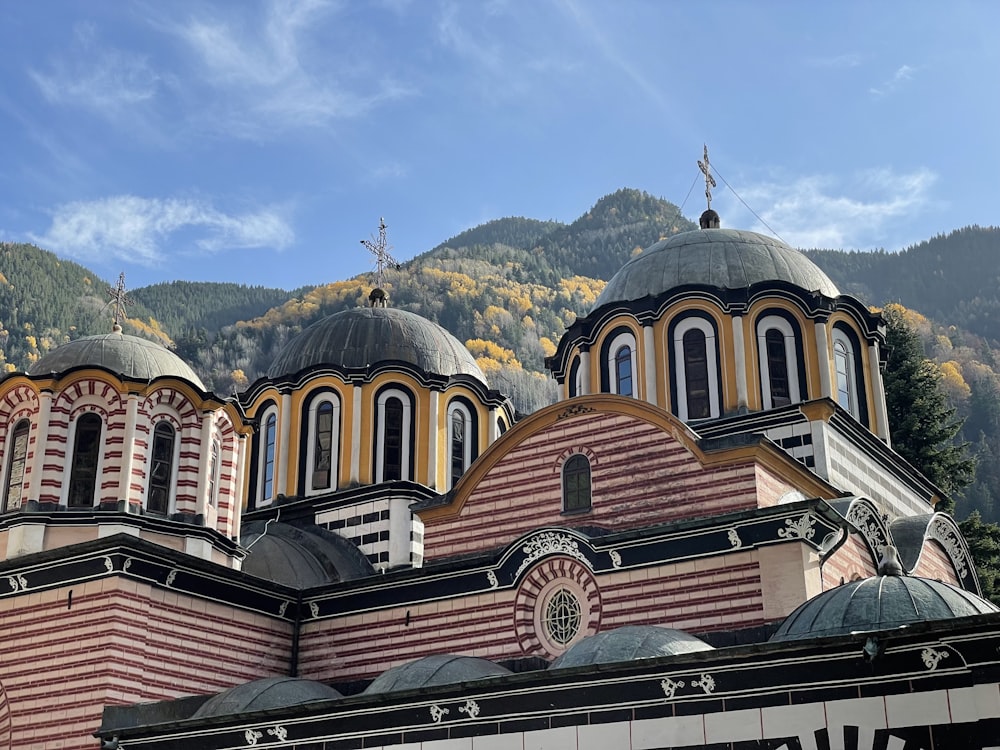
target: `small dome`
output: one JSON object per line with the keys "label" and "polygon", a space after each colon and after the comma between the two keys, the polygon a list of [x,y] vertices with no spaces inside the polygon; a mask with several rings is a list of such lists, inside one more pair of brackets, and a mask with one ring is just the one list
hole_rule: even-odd
{"label": "small dome", "polygon": [[724,289],[746,288],[758,283],[770,281],[785,281],[810,292],[817,290],[829,297],[839,297],[839,291],[827,275],[802,253],[776,239],[752,232],[729,229],[700,229],[682,233],[656,243],[628,262],[612,277],[592,308],[597,309],[608,303],[632,301],[648,296],[655,297],[677,287],[692,285]]}
{"label": "small dome", "polygon": [[255,521],[242,525],[240,544],[249,551],[242,565],[243,572],[300,589],[340,581],[351,580],[374,574],[374,569],[368,559],[351,541],[317,526],[302,528],[283,523]]}
{"label": "small dome", "polygon": [[450,654],[440,654],[425,657],[394,667],[381,674],[365,689],[365,694],[375,694],[417,689],[441,685],[455,684],[492,677],[512,674],[509,670],[486,659]]}
{"label": "small dome", "polygon": [[709,650],[714,648],[696,637],[679,630],[651,625],[622,627],[583,638],[555,660],[548,668],[555,669],[652,658]]}
{"label": "small dome", "polygon": [[211,697],[190,718],[203,718],[282,708],[315,701],[333,700],[343,697],[339,691],[322,683],[304,679],[289,677],[271,677],[257,680],[237,686]]}
{"label": "small dome", "polygon": [[129,378],[147,380],[165,376],[183,378],[204,391],[204,384],[187,363],[160,344],[141,338],[116,332],[107,334],[84,337],[65,344],[47,353],[28,368],[28,375],[47,375],[51,373],[61,373],[77,367],[100,367]]}
{"label": "small dome", "polygon": [[269,378],[291,375],[311,366],[328,365],[344,368],[365,368],[384,362],[400,362],[415,366],[425,373],[443,376],[469,375],[486,384],[486,378],[467,349],[453,336],[440,326],[414,313],[388,307],[360,307],[333,314],[311,325],[289,342],[273,361],[268,371]]}
{"label": "small dome", "polygon": [[930,620],[942,620],[1000,611],[995,605],[971,593],[943,582],[911,576],[880,575],[844,584],[820,594],[801,605],[786,618],[771,640],[782,641],[892,629]]}

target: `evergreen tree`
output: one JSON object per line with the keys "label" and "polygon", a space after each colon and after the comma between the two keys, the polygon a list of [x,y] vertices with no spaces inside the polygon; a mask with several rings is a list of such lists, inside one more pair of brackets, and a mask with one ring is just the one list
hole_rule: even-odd
{"label": "evergreen tree", "polygon": [[959,524],[969,546],[970,552],[975,562],[984,597],[1000,605],[1000,525],[993,523],[984,523],[978,511],[974,511],[967,519]]}
{"label": "evergreen tree", "polygon": [[[954,439],[963,424],[955,418],[955,410],[947,407],[944,393],[940,387],[941,373],[937,366],[925,357],[920,339],[905,319],[905,308],[892,303],[883,310],[887,326],[888,359],[884,379],[888,416],[894,449],[947,494],[957,492],[972,482],[975,475],[975,460],[969,457],[967,444],[958,444]],[[950,511],[950,506],[938,508]]]}

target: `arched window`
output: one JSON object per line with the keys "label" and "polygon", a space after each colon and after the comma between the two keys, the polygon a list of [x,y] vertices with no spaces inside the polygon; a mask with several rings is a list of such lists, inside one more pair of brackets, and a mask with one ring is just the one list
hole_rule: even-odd
{"label": "arched window", "polygon": [[672,324],[670,331],[673,359],[671,380],[673,411],[683,421],[720,417],[721,412],[718,368],[717,341],[715,327],[709,319],[699,316],[687,316]]}
{"label": "arched window", "polygon": [[761,388],[763,408],[768,409],[801,402],[799,377],[796,332],[789,320],[778,315],[770,315],[761,319],[757,325],[757,332]]}
{"label": "arched window", "polygon": [[833,329],[832,338],[833,344],[834,366],[836,381],[836,398],[839,405],[846,410],[860,422],[867,425],[868,418],[867,405],[864,387],[864,378],[858,340],[854,332],[839,322]]}
{"label": "arched window", "polygon": [[208,493],[208,503],[214,507],[217,502],[217,492],[220,468],[219,463],[219,458],[220,448],[218,440],[213,440],[211,448],[208,482],[209,480]]}
{"label": "arched window", "polygon": [[611,334],[602,347],[602,359],[605,364],[601,380],[602,392],[628,396],[637,396],[638,392],[636,378],[636,343],[633,335],[629,329],[622,329],[621,332]]}
{"label": "arched window", "polygon": [[159,421],[154,429],[150,462],[150,469],[146,508],[149,511],[161,514],[167,514],[173,485],[176,434],[172,425],[166,421]]}
{"label": "arched window", "polygon": [[577,453],[567,459],[563,466],[562,478],[563,482],[563,512],[590,510],[592,501],[591,496],[591,469],[589,460],[585,455]]}
{"label": "arched window", "polygon": [[325,394],[313,400],[309,405],[307,458],[306,462],[308,477],[306,488],[308,494],[336,489],[337,479],[339,439],[340,406],[338,396],[331,394]]}
{"label": "arched window", "polygon": [[7,466],[5,492],[3,508],[4,511],[15,510],[21,506],[22,495],[30,426],[30,422],[25,419],[18,422],[14,427],[7,444],[9,457]]}
{"label": "arched window", "polygon": [[475,439],[474,427],[475,423],[468,407],[459,401],[454,400],[449,403],[448,415],[449,475],[449,487],[453,487],[471,464],[473,453],[473,443]]}
{"label": "arched window", "polygon": [[582,384],[581,361],[580,357],[576,356],[572,361],[567,378],[570,398],[581,395],[582,391]]}
{"label": "arched window", "polygon": [[375,482],[411,479],[411,428],[412,422],[410,397],[403,391],[395,388],[386,390],[380,393],[377,401],[379,426],[377,436],[375,476]]}
{"label": "arched window", "polygon": [[82,414],[76,421],[70,476],[67,498],[67,507],[93,507],[95,503],[96,487],[100,458],[102,423],[101,417],[93,413]]}
{"label": "arched window", "polygon": [[261,486],[260,500],[264,501],[272,500],[274,494],[276,447],[276,430],[277,422],[275,413],[271,412],[265,417],[263,436],[261,443]]}

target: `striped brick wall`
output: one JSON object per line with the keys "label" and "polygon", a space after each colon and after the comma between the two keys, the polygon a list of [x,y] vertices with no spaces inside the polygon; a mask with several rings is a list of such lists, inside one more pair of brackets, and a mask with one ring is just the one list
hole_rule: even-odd
{"label": "striped brick wall", "polygon": [[[792,487],[749,460],[742,463],[705,468],[679,440],[656,425],[617,413],[597,413],[559,421],[527,438],[496,462],[471,491],[458,518],[425,518],[425,554],[428,560],[500,546],[535,528],[547,526],[594,525],[614,529],[633,528],[668,521],[719,514],[773,504]],[[584,453],[590,458],[592,475],[592,512],[567,514],[562,513],[562,464],[572,453]]]}
{"label": "striped brick wall", "polygon": [[[28,386],[18,386],[6,393],[0,402],[0,474],[6,483],[9,469],[9,460],[6,448],[8,439],[17,423],[24,418],[31,421],[22,485],[21,503],[29,499],[27,489],[31,483],[36,452],[38,448],[38,438],[39,432],[37,415],[39,410],[38,395]],[[0,495],[0,503],[4,499]],[[4,747],[0,741],[0,748]]]}
{"label": "striped brick wall", "polygon": [[73,586],[0,599],[0,639],[5,644],[0,666],[0,682],[8,700],[13,750],[88,749],[97,746],[91,735],[100,724],[102,706],[168,699],[190,694],[216,692],[259,677],[287,674],[290,657],[290,624],[121,578],[108,578]]}
{"label": "striped brick wall", "polygon": [[937,541],[925,538],[920,556],[914,569],[912,575],[944,581],[962,588],[963,586],[948,555]]}
{"label": "striped brick wall", "polygon": [[180,443],[179,463],[176,469],[176,512],[193,513],[197,512],[198,474],[200,456],[201,428],[200,416],[194,406],[183,393],[173,388],[163,387],[152,391],[140,404],[137,419],[135,458],[133,469],[133,487],[138,487],[138,492],[131,497],[132,502],[145,503],[145,490],[148,478],[152,436],[156,423],[162,420],[168,421],[176,429],[176,438]]}
{"label": "striped brick wall", "polygon": [[858,533],[850,535],[849,539],[822,565],[822,587],[824,591],[857,579],[870,577],[876,575],[877,561],[873,560],[872,556],[865,541]]}
{"label": "striped brick wall", "polygon": [[551,571],[567,567],[566,581],[574,588],[582,588],[586,598],[585,627],[595,633],[629,624],[655,624],[698,632],[764,624],[760,571],[756,551],[743,551],[717,557],[641,569],[625,570],[596,577],[597,593],[574,571],[580,564],[565,558],[547,558],[525,573],[520,590],[506,589],[401,607],[351,613],[304,624],[300,642],[300,675],[310,679],[336,682],[372,678],[392,666],[434,653],[456,653],[500,661],[531,656],[552,657],[528,629],[532,616],[523,609],[527,602],[535,602],[543,584],[555,579]]}

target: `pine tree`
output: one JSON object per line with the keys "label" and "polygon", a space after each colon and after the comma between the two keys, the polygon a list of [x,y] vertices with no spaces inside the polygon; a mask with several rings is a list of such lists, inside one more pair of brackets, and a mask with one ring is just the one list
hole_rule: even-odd
{"label": "pine tree", "polygon": [[970,552],[975,562],[984,597],[1000,605],[1000,526],[995,523],[984,523],[978,511],[974,511],[967,519],[959,524],[969,546]]}
{"label": "pine tree", "polygon": [[[884,379],[888,416],[894,449],[948,495],[972,483],[975,475],[975,460],[969,457],[967,444],[956,443],[955,438],[963,423],[955,418],[955,410],[947,407],[944,393],[940,386],[941,372],[933,362],[925,357],[920,339],[905,319],[905,308],[892,303],[882,311],[887,325],[888,359]],[[951,510],[950,499],[947,506],[939,506],[939,510]]]}

